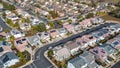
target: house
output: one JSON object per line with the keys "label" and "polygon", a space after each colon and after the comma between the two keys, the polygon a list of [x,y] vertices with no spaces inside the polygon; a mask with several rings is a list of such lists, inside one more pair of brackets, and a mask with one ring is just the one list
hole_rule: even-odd
{"label": "house", "polygon": [[118,50],[120,50],[120,40],[119,40],[116,38],[118,37],[114,38],[110,40],[109,40],[105,43],[110,44],[112,45],[110,46],[112,46]]}
{"label": "house", "polygon": [[6,53],[8,52],[12,52],[11,47],[9,46],[4,46],[0,47],[0,57]]}
{"label": "house", "polygon": [[97,40],[94,36],[90,35],[84,35],[84,36],[77,38],[76,41],[77,44],[80,45],[82,50],[88,47],[88,45],[93,47],[95,44]]}
{"label": "house", "polygon": [[59,28],[58,31],[60,36],[62,37],[66,36],[68,32],[66,28]]}
{"label": "house", "polygon": [[24,31],[29,31],[31,29],[31,25],[28,23],[20,23],[20,29]]}
{"label": "house", "polygon": [[107,59],[108,54],[107,53],[104,49],[99,47],[94,47],[96,48],[90,49],[90,52],[94,54],[96,59],[97,60],[101,62],[103,62],[107,61],[108,57]]}
{"label": "house", "polygon": [[109,34],[108,30],[101,29],[101,30],[96,31],[92,33],[92,37],[93,36],[97,38],[97,41],[103,40],[107,38],[109,38]]}
{"label": "house", "polygon": [[113,25],[108,26],[111,28],[115,28],[117,30],[115,30],[117,34],[120,30],[120,24],[115,24]]}
{"label": "house", "polygon": [[14,45],[18,51],[19,50],[21,52],[25,51],[26,47],[27,44],[28,46],[28,44],[27,40],[23,37],[22,37],[20,38],[19,38],[15,40],[14,41]]}
{"label": "house", "polygon": [[86,35],[82,37],[85,37],[89,46],[94,47],[95,43],[96,45],[97,40],[98,39],[90,34]]}
{"label": "house", "polygon": [[48,32],[41,32],[37,33],[40,38],[41,41],[44,42],[50,42],[50,36]]}
{"label": "house", "polygon": [[5,32],[0,32],[0,36],[3,37],[8,38],[9,36],[9,34]]}
{"label": "house", "polygon": [[86,36],[82,37],[84,36],[77,38],[76,41],[77,45],[79,45],[81,50],[83,50],[87,48],[88,47],[87,38],[84,37]]}
{"label": "house", "polygon": [[12,45],[9,43],[5,41],[0,41],[0,47],[7,46],[11,47]]}
{"label": "house", "polygon": [[40,23],[40,20],[38,18],[32,17],[31,16],[30,20],[32,24],[32,25],[36,25]]}
{"label": "house", "polygon": [[92,26],[92,24],[90,20],[91,19],[85,19],[87,20],[84,20],[81,22],[78,23],[83,27],[81,28],[87,28],[91,26]]}
{"label": "house", "polygon": [[76,57],[73,59],[69,61],[68,60],[67,68],[89,68],[87,66],[87,62],[83,57],[79,56],[77,57]]}
{"label": "house", "polygon": [[57,29],[51,29],[53,30],[49,30],[48,32],[52,38],[55,38],[59,37],[59,31],[58,33]]}
{"label": "house", "polygon": [[41,44],[40,39],[38,35],[35,35],[31,36],[26,38],[26,39],[28,43],[32,46],[41,46],[42,42]]}
{"label": "house", "polygon": [[62,61],[69,58],[70,57],[70,53],[68,49],[64,47],[55,47],[53,50],[54,56],[57,61]]}
{"label": "house", "polygon": [[71,24],[66,23],[62,25],[64,26],[63,27],[67,29],[70,33],[75,33],[74,26]]}
{"label": "house", "polygon": [[0,67],[2,64],[3,67],[1,68],[7,68],[11,66],[17,64],[15,63],[19,62],[19,58],[16,56],[14,52],[8,52],[6,53],[0,57]]}
{"label": "house", "polygon": [[21,32],[16,29],[14,29],[10,31],[11,35],[15,37],[15,38],[19,38],[25,36],[25,34]]}
{"label": "house", "polygon": [[94,24],[100,24],[104,22],[104,19],[100,18],[102,17],[98,17],[96,18],[91,18],[91,23]]}
{"label": "house", "polygon": [[79,53],[80,46],[78,45],[76,45],[78,44],[73,41],[70,41],[64,44],[67,49],[69,50],[72,55],[74,55],[78,53]]}
{"label": "house", "polygon": [[107,53],[108,56],[114,58],[112,59],[117,59],[115,57],[118,51],[114,48],[110,45],[112,44],[102,44],[104,45],[100,45],[100,48],[104,49]]}
{"label": "house", "polygon": [[18,8],[14,11],[16,11],[18,15],[20,15],[24,18],[30,18],[31,17],[30,14],[19,8]]}
{"label": "house", "polygon": [[84,51],[86,52],[82,52],[84,53],[76,57],[69,61],[68,60],[67,68],[98,68],[100,66],[95,62],[95,58],[93,54],[88,51]]}
{"label": "house", "polygon": [[73,23],[74,29],[76,31],[80,31],[82,27],[81,26],[79,23]]}

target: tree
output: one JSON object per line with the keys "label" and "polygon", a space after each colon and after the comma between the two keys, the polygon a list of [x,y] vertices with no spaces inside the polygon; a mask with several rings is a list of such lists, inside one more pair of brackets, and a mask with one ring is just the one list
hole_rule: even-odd
{"label": "tree", "polygon": [[5,12],[2,12],[2,17],[5,18],[6,16]]}
{"label": "tree", "polygon": [[33,32],[35,30],[39,32],[39,31],[42,32],[47,31],[46,28],[45,24],[44,23],[41,23],[39,24],[32,27]]}
{"label": "tree", "polygon": [[11,43],[12,42],[13,42],[15,38],[14,36],[10,36]]}
{"label": "tree", "polygon": [[49,25],[52,27],[54,27],[54,22],[49,22]]}
{"label": "tree", "polygon": [[51,48],[48,52],[48,57],[52,57],[53,55],[53,50]]}
{"label": "tree", "polygon": [[22,18],[21,21],[23,23],[25,23],[25,18]]}
{"label": "tree", "polygon": [[58,12],[54,10],[55,11],[49,11],[49,13],[52,17],[53,18],[59,17],[59,16]]}
{"label": "tree", "polygon": [[5,29],[5,32],[8,33],[10,32],[10,29],[6,28],[8,29]]}
{"label": "tree", "polygon": [[12,11],[15,10],[15,6],[14,5],[3,2],[2,3],[5,9]]}
{"label": "tree", "polygon": [[89,18],[94,17],[94,13],[89,13],[86,18]]}
{"label": "tree", "polygon": [[30,23],[30,19],[27,17],[25,20],[25,22]]}

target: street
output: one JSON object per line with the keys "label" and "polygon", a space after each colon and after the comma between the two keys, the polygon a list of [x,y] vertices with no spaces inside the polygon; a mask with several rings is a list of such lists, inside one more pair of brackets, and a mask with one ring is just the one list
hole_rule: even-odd
{"label": "street", "polygon": [[[93,28],[89,30],[81,32],[81,33],[76,34],[69,37],[56,42],[46,45],[45,46],[40,48],[36,51],[34,55],[34,57],[33,61],[34,59],[33,63],[32,63],[24,68],[54,68],[50,62],[44,57],[44,53],[48,48],[49,47],[54,47],[60,44],[63,44],[78,37],[82,36],[86,34],[88,34],[101,28],[106,26],[114,24],[115,23],[104,23],[106,24],[101,24],[101,25]],[[39,52],[40,52],[40,53],[39,54]],[[39,57],[39,58],[38,59],[38,57]]]}

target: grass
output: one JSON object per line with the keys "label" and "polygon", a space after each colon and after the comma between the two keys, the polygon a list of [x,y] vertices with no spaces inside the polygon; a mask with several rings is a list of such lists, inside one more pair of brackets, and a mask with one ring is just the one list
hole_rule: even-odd
{"label": "grass", "polygon": [[116,18],[109,15],[105,15],[101,17],[106,20],[108,20],[119,21],[120,23],[120,18]]}

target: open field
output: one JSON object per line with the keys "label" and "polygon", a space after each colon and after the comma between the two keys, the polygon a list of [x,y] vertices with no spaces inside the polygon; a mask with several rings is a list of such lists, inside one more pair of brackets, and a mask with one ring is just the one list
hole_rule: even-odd
{"label": "open field", "polygon": [[119,1],[120,1],[120,0],[105,0],[107,2],[113,3],[117,3]]}
{"label": "open field", "polygon": [[106,20],[110,20],[119,21],[120,23],[120,18],[116,18],[109,15],[105,15],[101,17]]}

